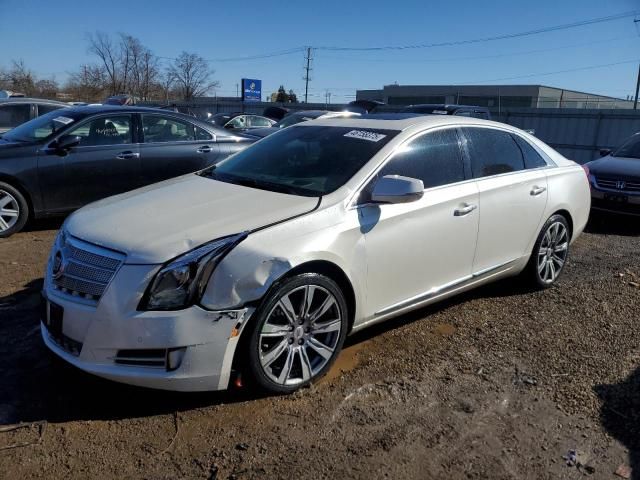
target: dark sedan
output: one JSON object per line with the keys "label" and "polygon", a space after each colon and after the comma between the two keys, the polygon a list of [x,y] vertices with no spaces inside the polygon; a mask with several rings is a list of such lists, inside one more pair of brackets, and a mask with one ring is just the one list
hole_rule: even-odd
{"label": "dark sedan", "polygon": [[37,217],[64,214],[96,200],[166,179],[202,169],[219,161],[253,143],[254,139],[233,133],[182,114],[140,107],[89,106],[66,109],[49,113],[32,120],[4,134],[0,141],[0,237],[6,237],[22,229],[30,215]]}
{"label": "dark sedan", "polygon": [[640,132],[632,136],[620,147],[612,152],[604,149],[601,153],[605,156],[601,158],[586,164],[584,168],[588,171],[591,188],[592,204],[592,210],[631,215],[640,215]]}

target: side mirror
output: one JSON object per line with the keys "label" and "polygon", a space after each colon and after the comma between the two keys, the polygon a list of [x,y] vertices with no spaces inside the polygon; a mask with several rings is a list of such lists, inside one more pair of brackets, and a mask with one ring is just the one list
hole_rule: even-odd
{"label": "side mirror", "polygon": [[80,144],[81,140],[81,137],[73,135],[64,135],[54,142],[50,147],[54,149],[58,152],[66,152],[72,148]]}
{"label": "side mirror", "polygon": [[600,156],[603,157],[610,155],[612,152],[612,150],[610,149],[604,148],[599,150]]}
{"label": "side mirror", "polygon": [[392,204],[403,203],[407,203],[419,200],[424,194],[424,185],[422,180],[396,175],[387,175],[377,180],[374,186],[371,196],[372,202],[379,203],[388,203]]}

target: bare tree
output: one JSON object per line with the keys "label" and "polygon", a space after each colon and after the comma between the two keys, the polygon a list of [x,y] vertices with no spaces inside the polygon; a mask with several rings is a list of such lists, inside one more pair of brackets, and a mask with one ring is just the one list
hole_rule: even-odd
{"label": "bare tree", "polygon": [[183,51],[168,69],[169,74],[173,77],[177,89],[181,97],[187,101],[195,97],[203,96],[212,89],[219,86],[219,82],[212,80],[212,77],[215,72],[209,68],[207,61],[199,55]]}
{"label": "bare tree", "polygon": [[87,38],[89,42],[89,52],[94,54],[98,57],[103,68],[109,83],[108,94],[113,95],[124,93],[124,88],[122,70],[122,61],[119,47],[105,32],[97,32],[94,34],[89,34]]}
{"label": "bare tree", "polygon": [[11,66],[6,70],[0,71],[0,88],[23,93],[27,95],[33,95],[36,91],[34,74],[27,68],[23,60],[13,60]]}
{"label": "bare tree", "polygon": [[110,82],[104,68],[100,65],[82,65],[78,71],[70,73],[69,78],[65,86],[65,91],[73,96],[76,100],[80,100],[88,102],[92,102],[101,101],[108,90]]}

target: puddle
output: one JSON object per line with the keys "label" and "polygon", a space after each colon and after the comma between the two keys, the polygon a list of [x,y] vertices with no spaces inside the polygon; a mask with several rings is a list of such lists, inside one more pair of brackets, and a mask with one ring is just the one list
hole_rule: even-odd
{"label": "puddle", "polygon": [[450,324],[438,324],[437,326],[436,324],[434,331],[438,334],[444,336],[449,336],[455,333],[457,328]]}
{"label": "puddle", "polygon": [[368,342],[360,342],[343,349],[332,367],[320,382],[331,382],[343,374],[355,369],[359,363],[358,353],[363,350]]}

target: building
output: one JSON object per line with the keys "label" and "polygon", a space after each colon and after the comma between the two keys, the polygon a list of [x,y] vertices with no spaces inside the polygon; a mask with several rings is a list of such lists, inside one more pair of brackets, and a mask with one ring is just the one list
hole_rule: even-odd
{"label": "building", "polygon": [[439,103],[460,104],[486,106],[495,112],[509,108],[559,108],[624,109],[633,108],[633,101],[593,94],[540,85],[394,85],[385,85],[382,89],[372,90],[357,90],[356,95],[357,100],[378,100],[390,105],[404,106],[414,104]]}

